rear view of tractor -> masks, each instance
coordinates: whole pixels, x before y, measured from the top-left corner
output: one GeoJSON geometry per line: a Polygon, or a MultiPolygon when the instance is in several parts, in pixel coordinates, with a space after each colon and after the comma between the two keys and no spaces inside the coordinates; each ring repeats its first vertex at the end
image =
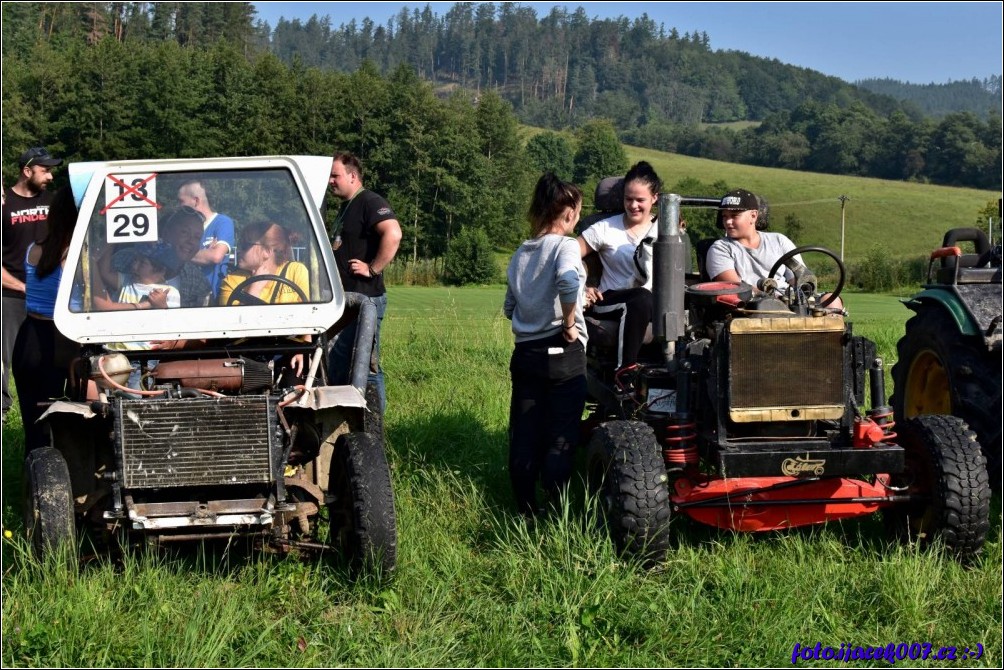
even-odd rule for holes
{"type": "Polygon", "coordinates": [[[985,462],[974,434],[959,418],[943,414],[915,417],[896,423],[886,399],[883,364],[872,341],[855,334],[843,310],[831,307],[844,284],[844,267],[835,253],[822,247],[800,247],[780,257],[767,275],[772,278],[787,267],[788,287],[781,292],[770,278],[756,288],[743,283],[703,281],[686,272],[689,259],[679,226],[681,207],[717,207],[719,199],[664,195],[660,197],[658,236],[654,245],[654,304],[653,341],[643,351],[638,365],[614,372],[610,334],[591,322],[587,372],[590,414],[583,426],[589,437],[586,461],[589,487],[599,497],[612,538],[620,550],[657,562],[670,546],[670,518],[678,514],[700,523],[735,531],[773,531],[882,512],[891,536],[926,543],[938,541],[962,559],[980,553],[989,527],[989,490],[985,462]],[[826,255],[835,264],[840,279],[821,297],[816,276],[799,260],[804,254],[809,264],[826,255]]]}
{"type": "Polygon", "coordinates": [[[892,403],[898,420],[932,414],[950,414],[961,418],[975,431],[986,459],[991,485],[998,490],[1001,482],[1002,442],[1001,432],[1002,354],[1002,268],[1000,242],[993,247],[984,233],[976,228],[958,228],[946,232],[942,246],[931,253],[927,279],[922,291],[905,303],[916,314],[907,322],[904,335],[897,344],[898,360],[892,369],[895,387],[892,403]]]}

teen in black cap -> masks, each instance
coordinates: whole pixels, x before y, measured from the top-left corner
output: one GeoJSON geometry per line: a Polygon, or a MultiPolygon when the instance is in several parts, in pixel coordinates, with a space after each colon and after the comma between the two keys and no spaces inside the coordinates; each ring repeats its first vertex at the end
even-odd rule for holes
{"type": "MultiPolygon", "coordinates": [[[[725,238],[715,241],[708,250],[706,264],[708,275],[715,281],[744,282],[755,287],[767,276],[774,263],[783,255],[797,246],[782,233],[767,232],[766,217],[761,214],[765,209],[764,200],[746,189],[735,189],[725,194],[721,199],[718,226],[725,231],[725,238]]],[[[787,289],[787,281],[793,278],[788,268],[781,268],[782,276],[775,276],[778,282],[778,290],[782,292],[787,289]]],[[[830,307],[843,308],[838,298],[830,307]]],[[[796,256],[794,260],[802,264],[801,256],[796,256]]]]}

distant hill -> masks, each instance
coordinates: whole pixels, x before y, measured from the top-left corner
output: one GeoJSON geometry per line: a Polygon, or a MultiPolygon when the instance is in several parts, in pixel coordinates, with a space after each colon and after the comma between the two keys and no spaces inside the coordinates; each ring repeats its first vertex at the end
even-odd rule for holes
{"type": "MultiPolygon", "coordinates": [[[[219,105],[194,108],[199,115],[221,114],[235,125],[257,117],[244,101],[253,89],[249,78],[279,77],[284,85],[302,76],[312,81],[346,72],[365,79],[386,76],[394,86],[423,79],[444,100],[456,92],[476,102],[490,94],[506,99],[521,122],[554,130],[577,129],[594,120],[608,120],[624,143],[715,160],[815,172],[999,189],[1001,184],[1001,113],[985,110],[993,95],[1000,110],[1000,76],[985,82],[960,82],[947,86],[896,88],[894,97],[811,70],[738,51],[714,50],[705,31],[683,32],[647,17],[591,20],[583,8],[554,7],[539,16],[530,5],[515,3],[455,3],[441,16],[430,7],[401,10],[381,26],[367,18],[335,26],[331,17],[278,22],[274,28],[256,19],[253,4],[181,2],[127,3],[5,2],[2,6],[4,149],[63,133],[62,146],[125,153],[139,149],[191,154],[195,146],[227,146],[231,139],[221,136],[200,137],[195,145],[183,141],[184,100],[220,100],[219,105]],[[122,69],[122,53],[156,62],[149,75],[144,71],[116,90],[109,87],[122,69]],[[927,88],[943,116],[925,116],[922,103],[906,94],[927,88]],[[138,104],[133,85],[150,78],[141,112],[123,113],[125,101],[138,104]],[[173,132],[137,133],[139,123],[169,124],[173,132]],[[68,72],[57,72],[53,53],[64,55],[73,65],[68,72]],[[215,63],[208,74],[183,63],[193,59],[215,63]],[[96,118],[102,125],[93,133],[81,129],[96,118]],[[250,67],[247,81],[236,80],[234,72],[250,67]],[[963,102],[969,111],[941,112],[963,102]],[[166,73],[173,57],[179,71],[166,73]],[[153,104],[155,91],[167,102],[153,104]]],[[[293,123],[297,115],[328,114],[327,91],[312,83],[303,91],[265,88],[275,120],[262,121],[260,139],[278,136],[277,125],[293,123]],[[302,95],[309,102],[292,105],[282,100],[302,95]]],[[[370,104],[371,91],[364,86],[343,103],[370,104]]],[[[326,130],[315,123],[310,138],[326,130]]],[[[353,132],[372,130],[362,122],[353,132]]]]}
{"type": "Polygon", "coordinates": [[[957,112],[971,112],[983,118],[987,117],[989,110],[995,110],[999,116],[1002,111],[1001,75],[994,75],[987,79],[981,80],[974,78],[967,81],[953,81],[943,84],[932,83],[924,85],[908,83],[886,78],[861,80],[854,83],[859,87],[879,95],[888,96],[916,106],[925,116],[940,117],[957,112]]]}
{"type": "Polygon", "coordinates": [[[775,113],[789,111],[808,100],[845,107],[858,103],[883,116],[903,107],[899,101],[813,70],[733,50],[714,50],[707,31],[684,32],[671,25],[655,22],[646,14],[636,18],[590,18],[585,8],[552,7],[546,14],[516,3],[456,3],[441,15],[430,8],[403,8],[382,26],[367,18],[339,24],[336,17],[315,15],[306,21],[279,19],[271,33],[269,49],[285,62],[352,72],[366,59],[388,74],[404,64],[435,85],[455,84],[474,91],[490,88],[509,100],[525,123],[553,128],[575,125],[599,115],[611,119],[620,130],[655,122],[689,125],[743,121],[761,121],[775,113]]]}
{"type": "Polygon", "coordinates": [[[507,3],[456,3],[440,16],[431,7],[402,9],[381,26],[366,18],[336,25],[331,17],[313,16],[306,21],[280,19],[270,34],[269,50],[289,65],[353,72],[366,63],[393,79],[408,71],[431,83],[444,96],[459,88],[479,94],[489,89],[509,102],[522,123],[554,130],[579,127],[597,118],[609,119],[624,143],[699,157],[789,169],[990,188],[1001,184],[1001,114],[987,114],[985,90],[979,100],[951,89],[944,91],[943,104],[966,101],[963,110],[927,115],[919,102],[877,92],[810,69],[734,50],[713,50],[707,31],[684,32],[647,16],[591,19],[584,8],[553,7],[540,16],[531,6],[507,3]]]}

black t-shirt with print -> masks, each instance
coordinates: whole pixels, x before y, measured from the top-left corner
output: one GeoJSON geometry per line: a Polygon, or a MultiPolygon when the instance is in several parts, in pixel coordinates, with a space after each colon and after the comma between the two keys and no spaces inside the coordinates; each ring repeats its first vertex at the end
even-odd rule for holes
{"type": "MultiPolygon", "coordinates": [[[[35,196],[27,198],[19,195],[9,188],[4,188],[5,201],[2,210],[2,256],[3,268],[14,277],[24,282],[25,278],[24,259],[30,244],[39,240],[39,236],[44,234],[44,226],[52,196],[49,191],[42,191],[35,196]]],[[[3,297],[23,298],[25,293],[3,288],[3,297]]]]}
{"type": "Polygon", "coordinates": [[[380,296],[386,293],[382,275],[375,278],[354,275],[349,271],[348,261],[355,258],[370,264],[379,252],[380,236],[375,227],[380,222],[397,218],[387,201],[374,192],[364,189],[343,205],[338,217],[341,227],[340,233],[342,244],[334,253],[336,262],[344,290],[361,293],[370,297],[380,296]]]}

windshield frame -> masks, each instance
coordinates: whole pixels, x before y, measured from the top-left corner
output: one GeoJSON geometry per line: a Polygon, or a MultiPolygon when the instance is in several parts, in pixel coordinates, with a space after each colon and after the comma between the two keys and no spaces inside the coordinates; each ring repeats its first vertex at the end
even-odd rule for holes
{"type": "Polygon", "coordinates": [[[133,342],[151,340],[236,338],[263,336],[317,335],[329,329],[343,314],[345,301],[328,235],[320,209],[326,189],[332,161],[332,157],[310,156],[269,156],[265,157],[181,159],[79,163],[69,164],[70,179],[79,212],[57,295],[54,318],[57,328],[67,337],[80,343],[133,342]],[[274,305],[235,305],[143,310],[139,316],[133,311],[72,311],[71,306],[75,271],[80,265],[95,207],[99,206],[107,176],[119,174],[162,174],[184,172],[244,171],[262,169],[288,171],[308,217],[312,244],[318,251],[320,271],[331,288],[328,301],[274,305]]]}

